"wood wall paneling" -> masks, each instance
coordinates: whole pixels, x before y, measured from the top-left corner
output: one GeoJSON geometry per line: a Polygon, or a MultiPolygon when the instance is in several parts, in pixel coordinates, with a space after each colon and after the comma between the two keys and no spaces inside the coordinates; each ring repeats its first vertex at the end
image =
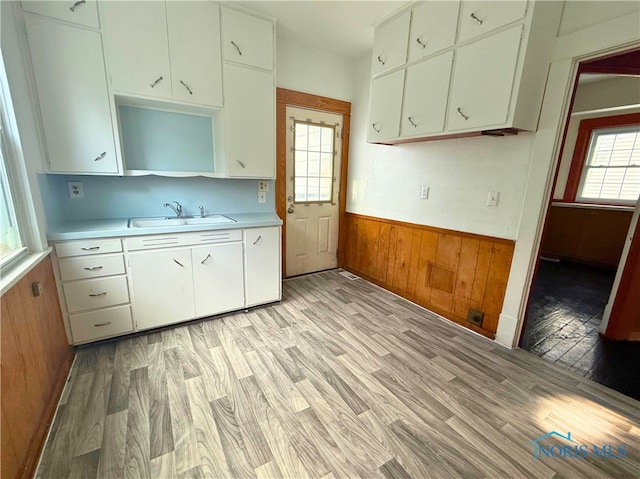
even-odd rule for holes
{"type": "Polygon", "coordinates": [[[0,327],[1,345],[1,381],[2,393],[0,400],[2,411],[1,435],[2,439],[1,461],[3,478],[31,477],[71,364],[73,353],[67,342],[50,258],[48,257],[32,270],[0,299],[1,307],[0,327]],[[35,281],[42,285],[42,294],[36,298],[32,294],[32,285],[35,281]]]}
{"type": "Polygon", "coordinates": [[[347,213],[347,244],[345,260],[345,268],[377,284],[490,338],[494,338],[504,297],[514,249],[514,242],[506,240],[347,213]],[[485,312],[482,328],[466,322],[469,307],[485,312]]]}

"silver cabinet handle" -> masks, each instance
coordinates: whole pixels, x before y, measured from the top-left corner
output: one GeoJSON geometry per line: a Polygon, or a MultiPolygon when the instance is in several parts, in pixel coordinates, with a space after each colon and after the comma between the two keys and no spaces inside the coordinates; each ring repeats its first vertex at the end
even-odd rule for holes
{"type": "Polygon", "coordinates": [[[242,56],[242,52],[238,45],[233,41],[229,42],[234,46],[240,56],[242,56]]]}
{"type": "Polygon", "coordinates": [[[86,3],[86,0],[78,0],[68,9],[72,12],[73,12],[77,9],[76,8],[86,3]]]}
{"type": "Polygon", "coordinates": [[[94,161],[98,161],[103,159],[103,157],[104,159],[107,153],[105,150],[104,152],[103,152],[98,156],[94,159],[94,161]]]}
{"type": "Polygon", "coordinates": [[[201,261],[201,264],[205,264],[208,259],[211,259],[211,255],[209,253],[205,259],[201,261]]]}
{"type": "Polygon", "coordinates": [[[89,296],[92,297],[97,297],[106,296],[107,294],[107,292],[103,292],[99,293],[90,293],[89,296]]]}
{"type": "Polygon", "coordinates": [[[374,123],[373,122],[372,127],[376,133],[380,133],[381,129],[376,127],[376,123],[374,123]]]}
{"type": "Polygon", "coordinates": [[[381,55],[379,55],[378,54],[377,59],[382,65],[385,65],[386,63],[386,61],[382,60],[381,55]]]}
{"type": "Polygon", "coordinates": [[[163,80],[163,76],[160,76],[150,84],[150,87],[153,88],[160,82],[163,80]]]}
{"type": "Polygon", "coordinates": [[[94,324],[94,327],[99,327],[106,326],[112,323],[113,322],[110,321],[102,323],[94,324]]]}
{"type": "Polygon", "coordinates": [[[465,115],[462,111],[460,107],[458,107],[457,110],[458,114],[465,120],[468,120],[469,118],[469,116],[465,115]]]}
{"type": "Polygon", "coordinates": [[[418,126],[417,123],[414,123],[413,119],[414,118],[410,116],[409,118],[408,116],[408,120],[410,123],[414,128],[418,126]]]}
{"type": "Polygon", "coordinates": [[[184,267],[184,265],[175,259],[172,260],[177,264],[182,267],[184,267]]]}
{"type": "Polygon", "coordinates": [[[193,95],[193,93],[191,89],[184,81],[180,80],[179,82],[183,85],[190,95],[193,95]]]}
{"type": "Polygon", "coordinates": [[[100,246],[92,246],[90,247],[81,247],[80,249],[83,251],[94,251],[100,249],[100,246]]]}
{"type": "Polygon", "coordinates": [[[240,165],[243,169],[246,168],[245,164],[241,161],[240,160],[236,160],[240,165]]]}
{"type": "Polygon", "coordinates": [[[484,21],[480,19],[473,13],[470,14],[471,19],[473,19],[478,25],[482,25],[484,21]]]}
{"type": "Polygon", "coordinates": [[[262,240],[262,238],[260,234],[257,239],[253,242],[253,245],[255,245],[262,240]]]}
{"type": "Polygon", "coordinates": [[[96,266],[92,267],[85,267],[84,269],[88,271],[99,271],[104,268],[102,267],[104,266],[96,266]]]}
{"type": "Polygon", "coordinates": [[[419,36],[417,39],[416,37],[416,42],[424,49],[425,49],[427,45],[426,42],[422,42],[419,36]]]}

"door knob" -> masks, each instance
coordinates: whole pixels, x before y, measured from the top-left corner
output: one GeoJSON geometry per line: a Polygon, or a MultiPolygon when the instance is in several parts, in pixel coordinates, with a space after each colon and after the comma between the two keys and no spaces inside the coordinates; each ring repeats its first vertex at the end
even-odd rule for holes
{"type": "Polygon", "coordinates": [[[294,208],[290,206],[287,210],[288,213],[290,214],[294,213],[294,208]]]}

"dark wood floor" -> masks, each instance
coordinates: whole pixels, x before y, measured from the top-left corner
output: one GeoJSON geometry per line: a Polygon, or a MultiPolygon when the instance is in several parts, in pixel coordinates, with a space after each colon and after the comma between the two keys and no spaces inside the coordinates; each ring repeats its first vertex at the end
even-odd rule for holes
{"type": "Polygon", "coordinates": [[[535,281],[528,313],[528,318],[521,347],[547,360],[567,368],[581,375],[636,399],[640,401],[640,342],[612,341],[601,336],[597,331],[612,288],[615,272],[598,268],[567,262],[555,262],[542,261],[535,281]]]}
{"type": "MultiPolygon", "coordinates": [[[[127,478],[139,477],[372,478],[468,478],[637,477],[640,473],[640,403],[522,351],[510,351],[359,279],[351,281],[333,271],[284,282],[284,301],[273,306],[80,349],[37,472],[38,477],[127,478]],[[570,434],[579,444],[628,445],[626,458],[533,458],[533,440],[554,430],[570,434]]],[[[553,438],[546,438],[547,447],[564,445],[553,438]]]]}

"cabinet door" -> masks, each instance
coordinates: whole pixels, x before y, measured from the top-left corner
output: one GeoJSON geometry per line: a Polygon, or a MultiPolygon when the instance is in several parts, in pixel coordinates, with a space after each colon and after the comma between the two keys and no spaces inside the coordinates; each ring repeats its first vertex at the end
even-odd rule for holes
{"type": "Polygon", "coordinates": [[[247,307],[280,300],[281,296],[281,270],[280,247],[280,227],[268,227],[266,228],[253,228],[245,230],[245,268],[246,302],[247,307]]]}
{"type": "Polygon", "coordinates": [[[520,19],[525,16],[527,8],[527,0],[511,0],[509,1],[472,1],[462,2],[462,12],[461,16],[459,42],[465,41],[520,19]]]}
{"type": "Polygon", "coordinates": [[[274,79],[272,73],[250,69],[234,65],[226,64],[225,70],[226,155],[228,174],[235,177],[273,178],[275,174],[275,114],[274,79]]]}
{"type": "Polygon", "coordinates": [[[446,53],[411,66],[407,68],[401,128],[401,136],[414,136],[441,132],[444,128],[447,101],[453,58],[453,52],[446,53]]]}
{"type": "Polygon", "coordinates": [[[28,15],[25,21],[36,85],[50,167],[52,172],[115,174],[119,171],[112,128],[105,70],[103,62],[101,38],[99,33],[28,15]]]}
{"type": "Polygon", "coordinates": [[[475,42],[459,49],[456,54],[456,58],[447,129],[452,131],[482,128],[496,128],[504,125],[508,121],[510,104],[518,58],[522,29],[522,25],[510,29],[475,42]]]}
{"type": "Polygon", "coordinates": [[[409,41],[409,54],[410,60],[415,60],[454,45],[457,29],[459,5],[457,1],[447,2],[437,2],[429,1],[421,4],[412,11],[411,31],[409,41]]]}
{"type": "Polygon", "coordinates": [[[227,8],[222,8],[223,41],[223,51],[225,60],[252,66],[268,70],[273,70],[273,24],[269,21],[227,8]]]}
{"type": "Polygon", "coordinates": [[[222,107],[222,82],[220,40],[220,22],[218,5],[210,2],[170,2],[166,2],[171,64],[172,91],[174,99],[185,102],[203,104],[218,107],[222,107]]]}
{"type": "Polygon", "coordinates": [[[137,252],[129,254],[130,275],[133,295],[132,300],[133,315],[138,331],[195,318],[191,250],[187,248],[137,252]]]}
{"type": "Polygon", "coordinates": [[[99,28],[99,23],[97,9],[97,5],[95,0],[71,0],[67,1],[21,1],[23,10],[34,13],[90,27],[95,28],[99,28]]]}
{"type": "Polygon", "coordinates": [[[245,300],[244,295],[243,248],[242,243],[232,243],[228,244],[200,246],[192,249],[194,288],[195,294],[195,309],[196,317],[203,317],[237,309],[243,308],[245,300]]]}
{"type": "Polygon", "coordinates": [[[377,78],[372,81],[372,86],[370,110],[370,119],[368,129],[368,141],[373,142],[381,140],[395,138],[399,136],[400,119],[402,102],[404,78],[405,70],[400,70],[393,73],[377,78]]]}
{"type": "Polygon", "coordinates": [[[372,75],[376,75],[402,65],[406,62],[407,54],[407,41],[409,33],[410,16],[411,12],[408,11],[403,14],[379,26],[375,31],[372,64],[372,75]]]}
{"type": "Polygon", "coordinates": [[[116,91],[167,98],[171,98],[171,83],[165,6],[165,2],[154,2],[150,1],[132,2],[109,1],[102,3],[106,47],[107,64],[112,83],[112,89],[116,91]]]}

